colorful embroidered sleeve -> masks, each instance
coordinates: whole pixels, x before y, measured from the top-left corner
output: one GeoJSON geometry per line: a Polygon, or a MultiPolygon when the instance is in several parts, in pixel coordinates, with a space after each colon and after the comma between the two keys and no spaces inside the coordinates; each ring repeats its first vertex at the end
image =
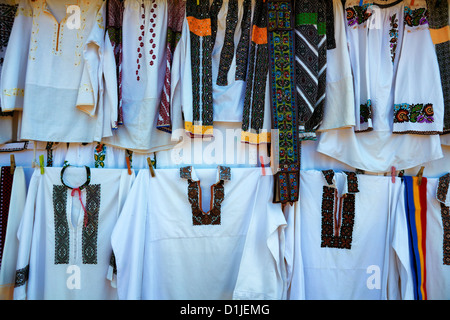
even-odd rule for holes
{"type": "Polygon", "coordinates": [[[11,32],[7,49],[3,65],[0,86],[2,111],[22,110],[25,91],[25,84],[27,65],[28,60],[33,58],[31,53],[29,54],[37,44],[32,37],[32,31],[36,26],[33,25],[33,8],[31,4],[31,0],[20,1],[13,27],[11,32]]]}
{"type": "Polygon", "coordinates": [[[404,6],[404,31],[401,51],[403,56],[399,61],[395,89],[393,112],[393,133],[437,134],[443,132],[443,120],[444,102],[438,62],[428,26],[428,17],[425,1],[416,1],[415,6],[404,6]]]}

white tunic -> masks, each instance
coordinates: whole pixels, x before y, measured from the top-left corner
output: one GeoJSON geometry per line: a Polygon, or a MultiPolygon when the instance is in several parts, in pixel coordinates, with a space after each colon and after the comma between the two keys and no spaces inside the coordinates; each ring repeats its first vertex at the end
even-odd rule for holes
{"type": "Polygon", "coordinates": [[[294,258],[302,260],[304,271],[305,299],[360,300],[413,299],[413,290],[409,259],[408,234],[404,204],[404,187],[399,177],[393,184],[390,177],[363,175],[357,175],[357,182],[350,180],[344,172],[335,172],[333,178],[328,183],[321,171],[311,170],[301,172],[300,221],[297,233],[301,246],[301,255],[294,258]],[[357,186],[357,190],[352,188],[352,184],[357,186]],[[346,194],[348,198],[341,198],[346,194]]]}
{"type": "Polygon", "coordinates": [[[20,138],[26,140],[65,142],[86,142],[99,141],[104,136],[110,135],[112,119],[117,118],[114,94],[110,95],[105,91],[116,87],[115,72],[107,72],[112,68],[104,68],[104,64],[110,64],[114,59],[110,42],[105,40],[105,0],[74,0],[64,3],[53,0],[21,0],[9,42],[2,71],[1,94],[2,111],[23,110],[22,128],[20,138]],[[76,9],[66,11],[66,5],[74,5],[76,9]]]}
{"type": "Polygon", "coordinates": [[[281,299],[285,297],[284,230],[287,224],[279,205],[270,202],[273,185],[272,176],[262,176],[260,169],[250,168],[232,168],[231,179],[224,182],[224,197],[219,210],[210,212],[216,224],[203,224],[198,222],[202,215],[194,215],[190,200],[205,212],[210,211],[210,191],[216,195],[211,203],[216,205],[220,195],[209,188],[218,181],[217,169],[203,169],[192,171],[192,181],[180,178],[180,169],[156,169],[156,177],[150,177],[149,170],[141,170],[138,175],[112,235],[112,243],[117,265],[117,284],[119,299],[270,299],[281,299]],[[192,183],[195,187],[199,182],[202,193],[200,200],[192,189],[188,198],[188,186],[192,183]]]}
{"type": "Polygon", "coordinates": [[[361,7],[358,0],[346,1],[347,21],[347,34],[355,88],[355,109],[356,125],[354,129],[333,130],[321,134],[318,151],[358,169],[375,172],[389,172],[392,165],[398,170],[412,168],[422,163],[442,158],[442,151],[438,134],[443,128],[443,96],[440,82],[438,64],[426,19],[419,19],[420,11],[425,5],[425,1],[417,0],[414,6],[409,6],[409,1],[399,3],[389,0],[386,9],[366,2],[361,7]],[[411,16],[416,17],[413,22],[409,20],[411,16]]]}
{"type": "MultiPolygon", "coordinates": [[[[112,251],[110,241],[111,233],[119,215],[123,203],[134,179],[134,173],[130,176],[126,170],[102,169],[91,169],[91,179],[87,186],[81,190],[81,202],[77,192],[71,197],[72,190],[61,183],[61,168],[47,168],[42,176],[38,168],[32,176],[22,219],[18,231],[19,244],[17,261],[14,299],[26,299],[30,300],[57,299],[67,300],[80,299],[117,299],[117,291],[107,278],[112,256],[112,251]],[[87,220],[82,204],[89,213],[87,220]]],[[[64,183],[69,187],[82,185],[86,180],[85,168],[68,167],[64,173],[64,183]]]]}
{"type": "Polygon", "coordinates": [[[156,129],[160,101],[164,83],[166,67],[166,42],[168,17],[167,16],[167,4],[165,0],[126,0],[124,6],[122,33],[123,48],[122,77],[122,94],[123,124],[114,130],[111,137],[104,138],[102,142],[112,146],[142,152],[151,152],[169,149],[174,145],[169,134],[156,129]]]}

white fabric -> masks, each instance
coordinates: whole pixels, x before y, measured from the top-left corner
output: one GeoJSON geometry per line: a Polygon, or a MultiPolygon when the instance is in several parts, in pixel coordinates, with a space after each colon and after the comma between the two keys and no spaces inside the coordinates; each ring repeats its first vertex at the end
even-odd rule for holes
{"type": "MultiPolygon", "coordinates": [[[[188,200],[188,181],[180,178],[180,169],[158,169],[155,177],[150,177],[149,170],[140,170],[112,235],[112,243],[117,265],[117,284],[119,299],[266,299],[280,299],[285,297],[286,285],[284,266],[284,230],[286,223],[280,205],[271,203],[273,176],[261,176],[261,169],[249,168],[237,168],[231,170],[231,180],[225,182],[225,195],[221,208],[221,225],[193,225],[191,205],[188,200]]],[[[195,171],[201,183],[203,211],[209,211],[209,190],[211,185],[216,182],[217,169],[199,169],[195,171]]]]}
{"type": "MultiPolygon", "coordinates": [[[[373,172],[389,172],[392,165],[399,170],[410,168],[443,157],[439,135],[413,134],[393,134],[394,126],[394,103],[432,103],[435,110],[435,123],[429,124],[429,131],[442,130],[442,113],[443,103],[442,92],[435,92],[436,88],[441,88],[436,54],[426,54],[434,51],[427,26],[421,26],[422,30],[417,30],[404,26],[403,20],[405,4],[403,2],[394,6],[381,9],[375,6],[371,8],[372,16],[364,24],[349,26],[347,22],[347,34],[355,88],[355,110],[356,124],[355,128],[328,131],[321,134],[317,151],[343,162],[355,168],[373,172]],[[398,37],[394,63],[391,59],[390,42],[391,17],[395,14],[398,19],[398,37]],[[366,104],[369,99],[372,105],[372,120],[363,124],[360,120],[360,105],[366,104]],[[417,55],[408,53],[416,50],[418,43],[413,38],[420,35],[425,40],[420,44],[422,55],[419,63],[413,62],[417,55]],[[412,42],[416,43],[414,49],[408,48],[412,42]],[[415,102],[405,99],[415,97],[415,102]],[[373,127],[373,131],[364,131],[373,127]],[[372,28],[369,24],[375,24],[372,28]]],[[[359,6],[359,0],[346,1],[346,8],[359,6]]],[[[415,130],[424,130],[425,124],[415,123],[415,130]]],[[[410,130],[409,127],[399,127],[397,122],[395,130],[410,130]]],[[[417,0],[414,8],[424,5],[424,1],[417,0]]]]}
{"type": "Polygon", "coordinates": [[[165,77],[166,65],[166,53],[165,55],[167,28],[167,4],[165,0],[147,0],[143,1],[133,0],[126,0],[124,4],[122,35],[123,46],[122,83],[123,118],[124,124],[119,126],[113,133],[111,137],[104,138],[103,142],[109,145],[141,152],[151,152],[169,149],[173,146],[171,135],[156,128],[161,95],[165,77]]]}
{"type": "Polygon", "coordinates": [[[450,146],[450,134],[444,134],[446,135],[441,135],[441,144],[443,145],[450,146]]]}
{"type": "Polygon", "coordinates": [[[336,44],[336,48],[327,50],[327,73],[326,77],[327,83],[325,105],[323,119],[318,131],[322,131],[355,126],[355,117],[353,79],[347,42],[344,11],[342,1],[338,0],[333,0],[334,28],[334,35],[336,44]]]}
{"type": "MultiPolygon", "coordinates": [[[[60,299],[65,300],[84,299],[88,300],[93,299],[101,300],[117,298],[117,291],[107,278],[112,251],[110,241],[111,233],[119,215],[122,206],[134,180],[134,172],[130,176],[126,170],[102,169],[91,169],[91,179],[90,184],[100,184],[101,192],[97,240],[97,264],[82,264],[82,233],[84,213],[78,198],[78,194],[71,198],[71,190],[67,188],[66,216],[70,241],[69,250],[69,264],[55,264],[55,229],[53,199],[53,185],[61,185],[60,174],[62,168],[45,168],[45,174],[41,175],[40,170],[36,169],[31,179],[23,215],[18,231],[19,246],[16,270],[20,270],[29,265],[29,277],[27,283],[16,287],[14,291],[14,299],[43,300],[60,299]],[[77,284],[76,280],[79,280],[80,287],[70,287],[77,284]],[[79,269],[79,273],[71,271],[79,269]]],[[[64,182],[70,186],[80,186],[86,179],[85,168],[68,167],[64,175],[64,182]]],[[[86,205],[86,190],[82,189],[82,201],[86,205]]]]}
{"type": "MultiPolygon", "coordinates": [[[[441,206],[436,193],[439,180],[438,178],[427,178],[427,204],[426,245],[426,287],[428,300],[450,300],[450,266],[443,264],[443,239],[444,235],[443,230],[443,222],[441,214],[441,206]]],[[[447,195],[445,206],[450,206],[450,195],[447,195]]]]}
{"type": "MultiPolygon", "coordinates": [[[[20,138],[26,140],[65,142],[86,142],[99,141],[104,136],[111,135],[111,122],[109,118],[114,118],[114,110],[118,106],[104,104],[105,89],[116,87],[110,84],[105,87],[104,82],[115,83],[114,73],[109,73],[109,78],[104,80],[103,64],[106,53],[112,54],[109,41],[105,41],[105,1],[100,0],[88,1],[84,0],[65,3],[47,0],[21,0],[10,38],[2,71],[1,100],[3,111],[16,110],[23,110],[21,134],[20,138]],[[66,6],[71,4],[80,6],[80,26],[74,28],[73,19],[77,19],[71,12],[65,13],[66,6]]],[[[109,98],[115,96],[106,94],[109,98]]]]}
{"type": "Polygon", "coordinates": [[[18,244],[17,233],[22,216],[26,199],[27,189],[27,185],[23,168],[21,167],[16,167],[14,173],[8,217],[5,240],[4,244],[1,269],[0,270],[0,300],[13,300],[13,295],[18,249],[18,244]]]}
{"type": "MultiPolygon", "coordinates": [[[[339,248],[321,247],[322,215],[321,211],[323,187],[328,185],[321,171],[310,170],[301,172],[300,201],[300,221],[297,231],[301,238],[301,256],[296,256],[295,259],[302,259],[304,271],[305,291],[305,298],[313,300],[318,299],[346,300],[413,299],[412,277],[410,268],[408,242],[408,232],[404,207],[404,187],[399,177],[393,184],[390,177],[358,175],[358,184],[359,192],[355,193],[355,213],[351,249],[339,248]]],[[[337,171],[335,183],[339,194],[345,193],[345,174],[337,171]]]]}

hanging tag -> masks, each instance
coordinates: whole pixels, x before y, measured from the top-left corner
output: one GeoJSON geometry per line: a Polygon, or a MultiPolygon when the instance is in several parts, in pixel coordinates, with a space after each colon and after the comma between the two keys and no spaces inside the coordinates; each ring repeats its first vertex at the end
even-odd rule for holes
{"type": "Polygon", "coordinates": [[[14,154],[11,154],[10,157],[10,171],[11,175],[14,175],[15,168],[16,166],[15,162],[15,158],[14,154]]]}
{"type": "Polygon", "coordinates": [[[44,155],[40,155],[39,158],[39,165],[41,174],[44,174],[44,155]]]}
{"type": "Polygon", "coordinates": [[[392,183],[395,183],[396,168],[393,166],[391,168],[391,179],[392,183]]]}
{"type": "Polygon", "coordinates": [[[418,179],[418,184],[420,187],[422,180],[423,173],[424,169],[424,166],[422,166],[419,171],[417,175],[418,179]]]}
{"type": "Polygon", "coordinates": [[[153,165],[152,165],[150,157],[148,157],[147,160],[149,166],[150,172],[152,177],[155,177],[155,171],[154,173],[153,165]]]}

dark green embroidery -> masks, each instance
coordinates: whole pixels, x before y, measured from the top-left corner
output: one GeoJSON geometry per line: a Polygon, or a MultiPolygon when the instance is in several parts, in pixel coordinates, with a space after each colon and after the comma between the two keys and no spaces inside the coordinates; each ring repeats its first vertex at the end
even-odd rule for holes
{"type": "Polygon", "coordinates": [[[53,200],[54,218],[55,240],[55,249],[54,264],[69,264],[69,257],[70,249],[69,251],[70,242],[69,227],[67,219],[66,209],[67,203],[67,190],[65,186],[61,185],[53,185],[53,200]]]}
{"type": "Polygon", "coordinates": [[[16,269],[15,278],[15,287],[19,287],[25,285],[28,280],[29,276],[29,265],[21,269],[17,270],[16,269]]]}
{"type": "Polygon", "coordinates": [[[86,188],[86,211],[87,211],[85,224],[84,225],[82,235],[82,256],[83,264],[97,264],[97,244],[98,232],[99,216],[101,193],[101,184],[96,184],[94,185],[88,185],[86,188]]]}
{"type": "Polygon", "coordinates": [[[361,104],[360,107],[360,124],[367,123],[372,119],[372,109],[371,100],[369,99],[366,104],[361,104]]]}

